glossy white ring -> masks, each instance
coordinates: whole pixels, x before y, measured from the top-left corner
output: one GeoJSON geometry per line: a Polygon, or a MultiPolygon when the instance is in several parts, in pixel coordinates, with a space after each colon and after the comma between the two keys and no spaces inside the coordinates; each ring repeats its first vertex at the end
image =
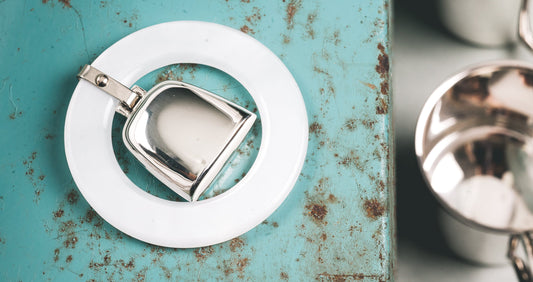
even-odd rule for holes
{"type": "Polygon", "coordinates": [[[85,81],[79,81],[70,102],[65,123],[65,149],[70,170],[81,193],[98,214],[113,226],[134,238],[156,245],[180,248],[200,247],[219,243],[241,235],[259,224],[275,211],[288,195],[297,180],[305,159],[308,139],[308,125],[304,101],[295,80],[280,59],[260,42],[241,32],[222,25],[203,22],[182,21],[159,24],[140,30],[122,39],[103,52],[92,65],[126,85],[130,86],[144,75],[163,66],[179,63],[193,63],[207,65],[224,71],[241,83],[253,97],[261,115],[262,131],[261,146],[256,160],[244,178],[227,192],[210,199],[192,203],[174,202],[156,197],[138,188],[121,170],[113,152],[111,137],[112,122],[117,101],[85,81]]]}

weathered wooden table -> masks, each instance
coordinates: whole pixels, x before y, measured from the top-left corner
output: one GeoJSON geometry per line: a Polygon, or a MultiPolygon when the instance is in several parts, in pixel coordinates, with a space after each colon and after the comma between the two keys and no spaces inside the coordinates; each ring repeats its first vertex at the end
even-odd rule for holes
{"type": "MultiPolygon", "coordinates": [[[[0,0],[0,146],[0,280],[165,280],[314,280],[356,280],[377,281],[392,280],[395,257],[394,175],[389,64],[389,31],[390,9],[388,0],[323,2],[318,0],[256,1],[252,0],[232,1],[86,1],[52,0],[32,1],[0,0]],[[79,69],[116,41],[134,31],[158,23],[178,20],[196,20],[220,23],[240,30],[259,40],[281,58],[298,82],[307,107],[310,133],[308,153],[302,173],[294,189],[281,207],[262,224],[240,237],[218,245],[196,249],[172,249],[153,246],[131,238],[109,225],[95,213],[79,193],[71,177],[64,154],[63,129],[68,103],[77,82],[75,76],[79,69]]],[[[161,80],[178,79],[205,87],[254,110],[253,101],[239,83],[219,71],[203,66],[183,64],[156,70],[138,83],[147,88],[161,80]]],[[[114,134],[115,153],[124,171],[140,187],[158,196],[174,200],[175,196],[145,172],[120,143],[120,126],[125,120],[116,117],[114,134]]],[[[219,193],[233,181],[238,181],[260,145],[260,126],[232,159],[239,165],[226,168],[226,172],[236,177],[220,178],[209,193],[219,193]]]]}

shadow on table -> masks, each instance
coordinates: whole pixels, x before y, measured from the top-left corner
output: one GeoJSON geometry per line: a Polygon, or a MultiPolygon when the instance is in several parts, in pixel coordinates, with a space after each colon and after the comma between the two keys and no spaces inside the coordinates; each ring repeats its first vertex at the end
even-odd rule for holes
{"type": "Polygon", "coordinates": [[[394,3],[395,14],[402,14],[411,17],[415,20],[429,26],[434,29],[440,31],[444,33],[448,33],[440,21],[438,10],[438,6],[437,1],[417,0],[396,0],[394,3]]]}
{"type": "MultiPolygon", "coordinates": [[[[414,147],[414,136],[407,138],[397,138],[396,143],[396,161],[397,215],[398,237],[399,243],[404,242],[410,242],[419,248],[432,253],[438,253],[447,256],[454,256],[445,243],[442,233],[437,220],[439,207],[438,204],[428,188],[423,178],[417,162],[414,147]]],[[[448,31],[445,29],[439,20],[437,1],[415,0],[398,0],[394,2],[395,18],[408,17],[420,24],[425,25],[440,33],[449,35],[448,31]]]]}
{"type": "Polygon", "coordinates": [[[397,218],[399,242],[406,241],[410,241],[415,245],[429,252],[439,253],[448,256],[454,256],[447,246],[438,223],[438,218],[439,204],[431,193],[424,180],[418,165],[415,153],[413,140],[397,140],[396,156],[397,198],[397,218]]]}

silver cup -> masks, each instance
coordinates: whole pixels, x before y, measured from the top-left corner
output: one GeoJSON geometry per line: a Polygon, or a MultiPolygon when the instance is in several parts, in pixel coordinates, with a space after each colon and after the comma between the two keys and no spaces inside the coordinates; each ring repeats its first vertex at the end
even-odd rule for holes
{"type": "Polygon", "coordinates": [[[431,190],[447,212],[467,225],[485,231],[510,234],[509,256],[521,281],[531,281],[532,277],[528,265],[533,259],[532,237],[533,225],[533,66],[513,61],[500,61],[470,68],[448,79],[432,93],[422,109],[416,129],[415,138],[415,148],[421,169],[431,190]],[[524,245],[526,259],[522,259],[516,251],[520,241],[524,245]]]}
{"type": "Polygon", "coordinates": [[[525,44],[531,48],[533,47],[533,37],[530,23],[531,19],[530,6],[529,0],[438,0],[437,4],[441,20],[444,26],[455,35],[466,41],[479,45],[491,47],[514,44],[520,38],[525,44]]]}

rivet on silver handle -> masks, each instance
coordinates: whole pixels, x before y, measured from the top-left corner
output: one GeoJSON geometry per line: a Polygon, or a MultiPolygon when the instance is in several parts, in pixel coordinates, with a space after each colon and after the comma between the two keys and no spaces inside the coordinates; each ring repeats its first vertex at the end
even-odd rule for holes
{"type": "Polygon", "coordinates": [[[146,91],[137,86],[133,86],[131,89],[122,84],[108,75],[95,68],[90,65],[85,65],[78,75],[77,74],[78,79],[83,79],[98,87],[110,95],[116,98],[121,102],[119,106],[116,110],[119,113],[127,117],[140,99],[145,95],[146,91]]]}

